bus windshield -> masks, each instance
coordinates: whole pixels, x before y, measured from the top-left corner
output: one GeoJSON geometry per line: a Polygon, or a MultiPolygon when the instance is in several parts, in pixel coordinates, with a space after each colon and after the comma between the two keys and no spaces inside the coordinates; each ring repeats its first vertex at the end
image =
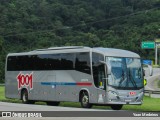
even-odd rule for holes
{"type": "Polygon", "coordinates": [[[108,77],[108,85],[112,86],[118,89],[139,89],[143,87],[143,73],[141,64],[141,60],[137,58],[128,58],[112,57],[106,57],[107,66],[108,64],[111,68],[111,73],[108,77]]]}

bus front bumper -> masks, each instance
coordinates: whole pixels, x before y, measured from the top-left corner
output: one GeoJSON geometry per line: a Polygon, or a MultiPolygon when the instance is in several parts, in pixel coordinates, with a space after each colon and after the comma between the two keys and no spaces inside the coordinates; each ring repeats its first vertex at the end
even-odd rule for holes
{"type": "Polygon", "coordinates": [[[107,104],[115,104],[128,105],[140,105],[144,102],[119,102],[121,101],[117,102],[111,101],[113,102],[107,102],[107,104]]]}
{"type": "Polygon", "coordinates": [[[133,96],[121,96],[109,95],[108,99],[107,100],[107,104],[124,104],[137,105],[141,105],[143,102],[143,92],[140,93],[140,94],[133,96]]]}

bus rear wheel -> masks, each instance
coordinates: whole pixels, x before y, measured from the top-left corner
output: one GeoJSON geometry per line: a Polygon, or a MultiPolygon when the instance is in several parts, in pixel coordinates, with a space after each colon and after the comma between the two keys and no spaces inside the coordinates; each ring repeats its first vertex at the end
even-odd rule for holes
{"type": "Polygon", "coordinates": [[[89,103],[89,97],[88,92],[85,92],[85,91],[81,93],[80,98],[81,106],[84,108],[91,108],[92,106],[93,105],[89,103]]]}
{"type": "Polygon", "coordinates": [[[61,103],[59,102],[53,102],[49,101],[45,103],[47,103],[47,105],[53,106],[57,106],[61,103]]]}
{"type": "Polygon", "coordinates": [[[28,100],[28,94],[27,90],[23,90],[22,93],[21,100],[22,98],[22,103],[27,104],[34,104],[35,102],[36,101],[28,100]]]}
{"type": "Polygon", "coordinates": [[[124,105],[111,105],[111,108],[114,110],[121,110],[123,106],[124,105]]]}
{"type": "Polygon", "coordinates": [[[22,103],[27,104],[29,104],[28,95],[28,94],[27,90],[23,90],[22,93],[22,103]]]}

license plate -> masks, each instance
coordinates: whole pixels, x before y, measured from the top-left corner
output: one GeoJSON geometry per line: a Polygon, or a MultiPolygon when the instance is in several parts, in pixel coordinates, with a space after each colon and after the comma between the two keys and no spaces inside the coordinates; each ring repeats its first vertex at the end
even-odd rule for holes
{"type": "Polygon", "coordinates": [[[125,102],[131,102],[133,100],[127,99],[126,98],[125,102]]]}

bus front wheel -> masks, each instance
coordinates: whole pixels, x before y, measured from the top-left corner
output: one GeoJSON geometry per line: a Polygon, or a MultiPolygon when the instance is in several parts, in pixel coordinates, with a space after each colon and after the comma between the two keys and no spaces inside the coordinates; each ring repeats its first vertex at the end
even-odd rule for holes
{"type": "Polygon", "coordinates": [[[80,96],[81,107],[82,106],[84,108],[91,108],[92,106],[93,105],[89,103],[89,97],[88,92],[83,91],[80,96]]]}
{"type": "Polygon", "coordinates": [[[121,110],[123,106],[124,105],[111,105],[111,108],[114,110],[121,110]]]}

